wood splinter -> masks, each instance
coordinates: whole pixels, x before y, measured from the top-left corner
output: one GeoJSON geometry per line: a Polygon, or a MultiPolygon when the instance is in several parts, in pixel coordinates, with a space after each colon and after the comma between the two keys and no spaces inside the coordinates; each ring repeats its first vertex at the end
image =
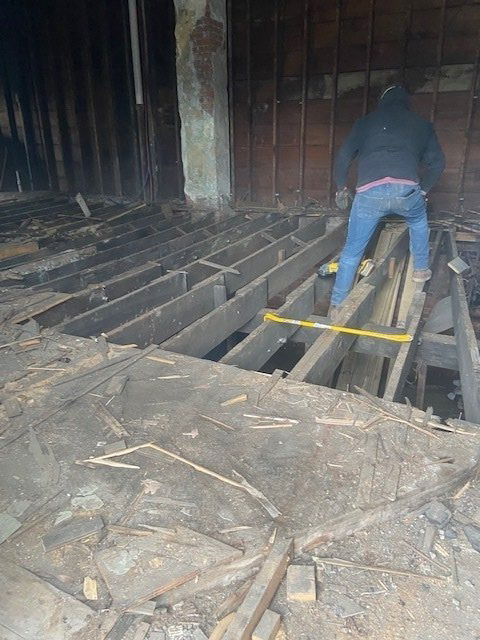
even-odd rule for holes
{"type": "Polygon", "coordinates": [[[109,458],[122,456],[141,449],[150,448],[185,464],[200,472],[215,478],[225,483],[243,490],[248,493],[260,503],[273,519],[281,518],[282,514],[270,501],[263,493],[251,485],[245,478],[235,471],[232,473],[241,480],[236,481],[215,472],[205,467],[180,456],[151,442],[129,447],[129,448],[80,461],[83,463],[104,464],[110,466],[115,466],[138,469],[138,467],[124,463],[116,463],[109,458]]]}

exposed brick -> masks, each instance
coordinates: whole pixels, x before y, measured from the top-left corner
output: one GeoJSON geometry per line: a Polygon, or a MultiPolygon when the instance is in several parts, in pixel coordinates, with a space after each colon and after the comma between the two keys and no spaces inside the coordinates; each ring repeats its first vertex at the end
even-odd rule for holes
{"type": "Polygon", "coordinates": [[[213,62],[212,58],[216,51],[225,45],[224,32],[225,26],[220,22],[211,18],[210,4],[207,0],[205,15],[197,21],[191,35],[192,42],[193,62],[200,88],[199,97],[202,108],[209,113],[213,113],[214,99],[213,74],[213,62]]]}

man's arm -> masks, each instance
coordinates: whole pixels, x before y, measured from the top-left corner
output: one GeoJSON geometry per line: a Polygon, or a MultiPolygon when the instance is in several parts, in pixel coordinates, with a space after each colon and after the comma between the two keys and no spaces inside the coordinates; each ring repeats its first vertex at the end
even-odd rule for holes
{"type": "Polygon", "coordinates": [[[421,180],[420,185],[423,192],[427,193],[438,180],[445,168],[445,157],[437,138],[435,131],[432,129],[431,134],[428,140],[421,162],[427,168],[421,180]]]}
{"type": "Polygon", "coordinates": [[[335,161],[334,172],[334,178],[338,191],[346,187],[348,171],[352,162],[359,150],[359,131],[358,120],[353,126],[346,140],[345,140],[338,153],[335,161]]]}

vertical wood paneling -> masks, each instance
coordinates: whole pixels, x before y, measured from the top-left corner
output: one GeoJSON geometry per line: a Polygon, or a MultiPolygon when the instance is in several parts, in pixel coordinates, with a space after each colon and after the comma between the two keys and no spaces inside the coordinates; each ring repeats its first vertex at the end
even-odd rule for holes
{"type": "Polygon", "coordinates": [[[393,83],[404,83],[412,94],[413,108],[426,119],[433,118],[447,157],[447,169],[432,194],[431,201],[436,207],[441,201],[444,209],[453,206],[464,193],[469,202],[480,199],[480,117],[475,106],[475,90],[470,88],[472,67],[478,75],[476,34],[480,29],[480,5],[442,0],[432,3],[405,0],[352,2],[348,0],[282,0],[279,16],[277,3],[267,0],[238,0],[237,11],[232,0],[236,22],[233,42],[235,101],[235,185],[237,196],[269,205],[278,196],[282,202],[293,204],[314,199],[323,204],[329,203],[334,192],[333,165],[336,151],[357,118],[372,109],[382,90],[393,83]]]}
{"type": "MultiPolygon", "coordinates": [[[[4,0],[0,9],[0,36],[4,47],[17,54],[3,56],[6,78],[16,78],[15,87],[3,81],[0,102],[7,104],[10,96],[15,120],[11,134],[19,137],[15,149],[23,148],[21,162],[28,168],[22,171],[26,188],[30,166],[35,189],[60,187],[65,190],[140,198],[143,184],[147,181],[150,198],[181,197],[183,184],[176,91],[174,21],[173,0],[139,0],[145,20],[142,25],[142,44],[146,79],[146,105],[148,110],[139,130],[133,93],[127,0],[79,0],[70,4],[60,0],[4,0]],[[140,144],[149,159],[148,171],[140,170],[140,144]],[[7,28],[7,23],[18,24],[21,28],[7,28]]],[[[12,163],[16,165],[21,161],[12,158],[12,163]]]]}

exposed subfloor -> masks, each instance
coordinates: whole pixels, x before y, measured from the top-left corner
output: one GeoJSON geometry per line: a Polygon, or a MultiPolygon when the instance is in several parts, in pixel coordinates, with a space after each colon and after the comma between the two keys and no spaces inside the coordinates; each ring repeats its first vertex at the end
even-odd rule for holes
{"type": "MultiPolygon", "coordinates": [[[[290,562],[316,568],[316,601],[295,603],[287,597],[283,572],[263,604],[283,616],[277,639],[304,640],[355,638],[423,640],[480,637],[480,621],[476,595],[480,572],[480,498],[476,484],[480,432],[477,424],[455,420],[441,422],[431,413],[388,401],[401,398],[412,362],[459,371],[467,415],[478,415],[479,356],[461,276],[450,276],[455,336],[422,332],[427,297],[421,288],[408,286],[407,231],[397,224],[387,226],[378,243],[374,270],[355,286],[342,312],[343,324],[394,332],[410,331],[416,339],[403,344],[263,322],[266,308],[287,316],[319,318],[330,284],[314,275],[318,264],[336,254],[342,243],[345,221],[322,213],[254,211],[218,221],[214,212],[199,215],[182,205],[110,204],[89,199],[90,219],[67,197],[45,193],[31,200],[1,204],[2,233],[0,319],[0,433],[1,479],[0,526],[1,582],[0,639],[202,640],[226,618],[230,625],[224,640],[240,640],[231,630],[242,618],[235,610],[249,602],[271,554],[293,539],[290,562]],[[304,344],[290,368],[278,358],[282,344],[304,344]],[[339,365],[337,385],[349,390],[359,383],[374,395],[328,388],[339,365]],[[386,359],[392,362],[384,386],[378,386],[386,359]],[[382,311],[388,307],[398,307],[395,319],[382,311]]],[[[451,232],[445,238],[452,256],[457,249],[451,232]]],[[[445,239],[437,233],[432,246],[436,254],[445,239]]],[[[434,279],[429,303],[441,298],[436,289],[434,279]]]]}
{"type": "MultiPolygon", "coordinates": [[[[192,579],[159,595],[156,613],[143,619],[146,638],[190,638],[198,626],[207,636],[214,626],[222,603],[257,571],[272,540],[295,536],[299,564],[317,564],[317,602],[287,602],[284,581],[270,607],[284,617],[279,639],[354,638],[476,638],[480,628],[476,594],[480,577],[480,557],[465,537],[463,525],[475,523],[480,505],[474,470],[480,435],[465,422],[458,433],[417,429],[387,420],[368,425],[379,409],[346,392],[287,380],[159,350],[148,352],[121,372],[129,377],[122,391],[107,388],[122,362],[61,383],[110,359],[134,356],[140,351],[49,332],[40,341],[2,350],[4,394],[18,399],[23,414],[9,419],[2,413],[2,511],[15,517],[21,527],[1,544],[2,559],[24,568],[58,589],[47,606],[19,608],[18,595],[5,577],[11,565],[5,563],[1,621],[3,638],[131,638],[106,633],[128,603],[167,585],[172,579],[162,566],[193,565],[192,579]],[[95,465],[84,461],[104,453],[105,445],[123,438],[127,447],[151,442],[231,480],[239,473],[283,514],[275,521],[254,496],[156,450],[145,449],[110,460],[135,465],[135,469],[95,465]],[[103,524],[99,533],[46,552],[41,538],[66,525],[100,516],[103,524]],[[449,522],[434,526],[422,515],[423,505],[437,492],[454,514],[449,522]],[[322,564],[320,557],[335,558],[422,575],[400,575],[322,564]],[[146,540],[154,551],[143,570],[140,588],[132,577],[138,571],[138,549],[146,540]],[[82,589],[85,575],[97,580],[99,600],[86,602],[82,589]],[[230,546],[207,550],[193,531],[230,546]],[[79,611],[58,597],[64,592],[90,607],[79,611]],[[75,611],[78,628],[76,634],[61,618],[66,611],[75,611]],[[338,525],[334,519],[350,513],[349,526],[338,525]],[[122,535],[109,529],[115,524],[128,527],[122,535]],[[300,549],[309,540],[315,546],[310,553],[300,549]],[[425,536],[433,528],[434,542],[426,543],[425,536]],[[66,398],[79,398],[67,406],[61,404],[66,398]],[[406,509],[398,500],[408,494],[406,509]]],[[[3,341],[28,339],[28,330],[4,328],[3,341]]],[[[32,575],[13,576],[24,598],[32,575]]],[[[131,634],[143,618],[122,614],[131,634]]],[[[397,417],[408,415],[408,407],[385,403],[397,417]]]]}

